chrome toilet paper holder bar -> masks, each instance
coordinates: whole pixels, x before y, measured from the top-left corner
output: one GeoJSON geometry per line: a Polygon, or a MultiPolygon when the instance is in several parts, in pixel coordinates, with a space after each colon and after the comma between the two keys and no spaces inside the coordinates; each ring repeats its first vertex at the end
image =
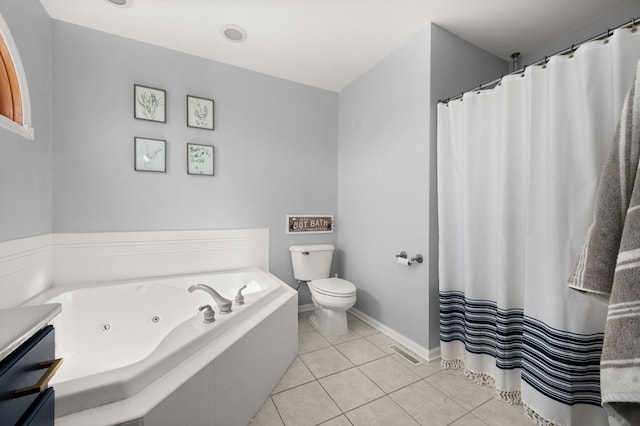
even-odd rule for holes
{"type": "MultiPolygon", "coordinates": [[[[416,256],[411,258],[408,262],[408,265],[410,265],[414,262],[421,263],[423,262],[423,256],[420,254],[416,254],[416,256]]],[[[400,253],[395,255],[396,258],[399,258],[408,259],[408,255],[405,251],[401,251],[400,253]]]]}

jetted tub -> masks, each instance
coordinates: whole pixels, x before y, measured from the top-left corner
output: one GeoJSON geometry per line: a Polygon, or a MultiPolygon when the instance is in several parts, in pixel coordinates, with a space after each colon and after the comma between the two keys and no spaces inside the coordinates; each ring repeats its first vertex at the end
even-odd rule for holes
{"type": "Polygon", "coordinates": [[[286,285],[273,276],[256,268],[241,270],[158,278],[141,281],[119,283],[89,287],[53,287],[30,300],[25,304],[62,303],[62,313],[51,322],[56,328],[56,357],[64,358],[63,364],[51,383],[55,388],[56,417],[62,416],[128,398],[135,394],[243,320],[250,318],[253,313],[288,289],[286,285]],[[244,284],[245,305],[237,306],[234,301],[231,314],[221,314],[212,297],[204,291],[187,292],[188,287],[200,283],[208,285],[230,300],[244,284]],[[199,306],[210,304],[216,313],[215,322],[205,324],[199,306]]]}

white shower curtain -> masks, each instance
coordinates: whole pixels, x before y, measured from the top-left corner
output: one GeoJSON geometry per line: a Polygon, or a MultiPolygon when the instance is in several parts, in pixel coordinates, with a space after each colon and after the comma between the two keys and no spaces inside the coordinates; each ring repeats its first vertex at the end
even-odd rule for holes
{"type": "Polygon", "coordinates": [[[607,305],[567,288],[567,280],[592,219],[594,202],[600,174],[611,144],[625,95],[631,83],[640,54],[640,32],[620,28],[606,41],[590,42],[579,47],[573,54],[551,57],[545,66],[528,67],[522,75],[506,76],[496,88],[464,94],[462,99],[438,105],[438,192],[439,224],[441,352],[444,366],[462,369],[469,377],[494,387],[498,396],[509,402],[523,402],[524,410],[540,424],[577,425],[606,425],[608,417],[600,406],[599,363],[607,305]]]}

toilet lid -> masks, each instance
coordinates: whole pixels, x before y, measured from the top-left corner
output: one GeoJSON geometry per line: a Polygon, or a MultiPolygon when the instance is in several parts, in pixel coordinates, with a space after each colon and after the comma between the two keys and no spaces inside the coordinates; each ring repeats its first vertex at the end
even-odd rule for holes
{"type": "Polygon", "coordinates": [[[328,278],[324,279],[313,280],[308,283],[317,291],[327,295],[339,297],[347,297],[355,294],[356,288],[354,284],[346,280],[338,278],[328,278]]]}

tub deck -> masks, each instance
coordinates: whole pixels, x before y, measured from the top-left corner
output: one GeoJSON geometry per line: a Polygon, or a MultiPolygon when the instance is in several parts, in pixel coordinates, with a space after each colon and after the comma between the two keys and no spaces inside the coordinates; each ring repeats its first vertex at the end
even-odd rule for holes
{"type": "MultiPolygon", "coordinates": [[[[221,419],[217,424],[236,424],[222,422],[223,418],[243,415],[250,420],[297,353],[297,293],[276,277],[257,268],[158,278],[151,280],[125,282],[81,288],[55,287],[30,300],[27,304],[62,303],[62,313],[53,321],[57,334],[56,356],[65,358],[65,370],[51,382],[56,392],[56,424],[114,424],[155,415],[182,412],[171,408],[165,413],[166,403],[162,401],[175,393],[190,392],[188,384],[208,376],[211,382],[211,392],[207,411],[195,412],[191,409],[181,413],[180,425],[185,418],[198,414],[221,419]],[[204,292],[189,293],[186,288],[197,283],[209,284],[225,297],[231,299],[242,285],[247,284],[244,306],[234,306],[231,314],[221,315],[210,295],[204,292]],[[246,391],[256,395],[257,406],[235,407],[239,414],[232,414],[233,398],[222,391],[250,372],[252,378],[246,391]],[[216,312],[216,322],[205,325],[197,307],[211,304],[216,312]],[[256,381],[265,383],[264,392],[253,390],[256,381]],[[272,349],[272,357],[263,358],[272,349]],[[265,369],[255,370],[261,364],[265,369]]],[[[199,398],[189,394],[186,398],[199,398]]]]}

